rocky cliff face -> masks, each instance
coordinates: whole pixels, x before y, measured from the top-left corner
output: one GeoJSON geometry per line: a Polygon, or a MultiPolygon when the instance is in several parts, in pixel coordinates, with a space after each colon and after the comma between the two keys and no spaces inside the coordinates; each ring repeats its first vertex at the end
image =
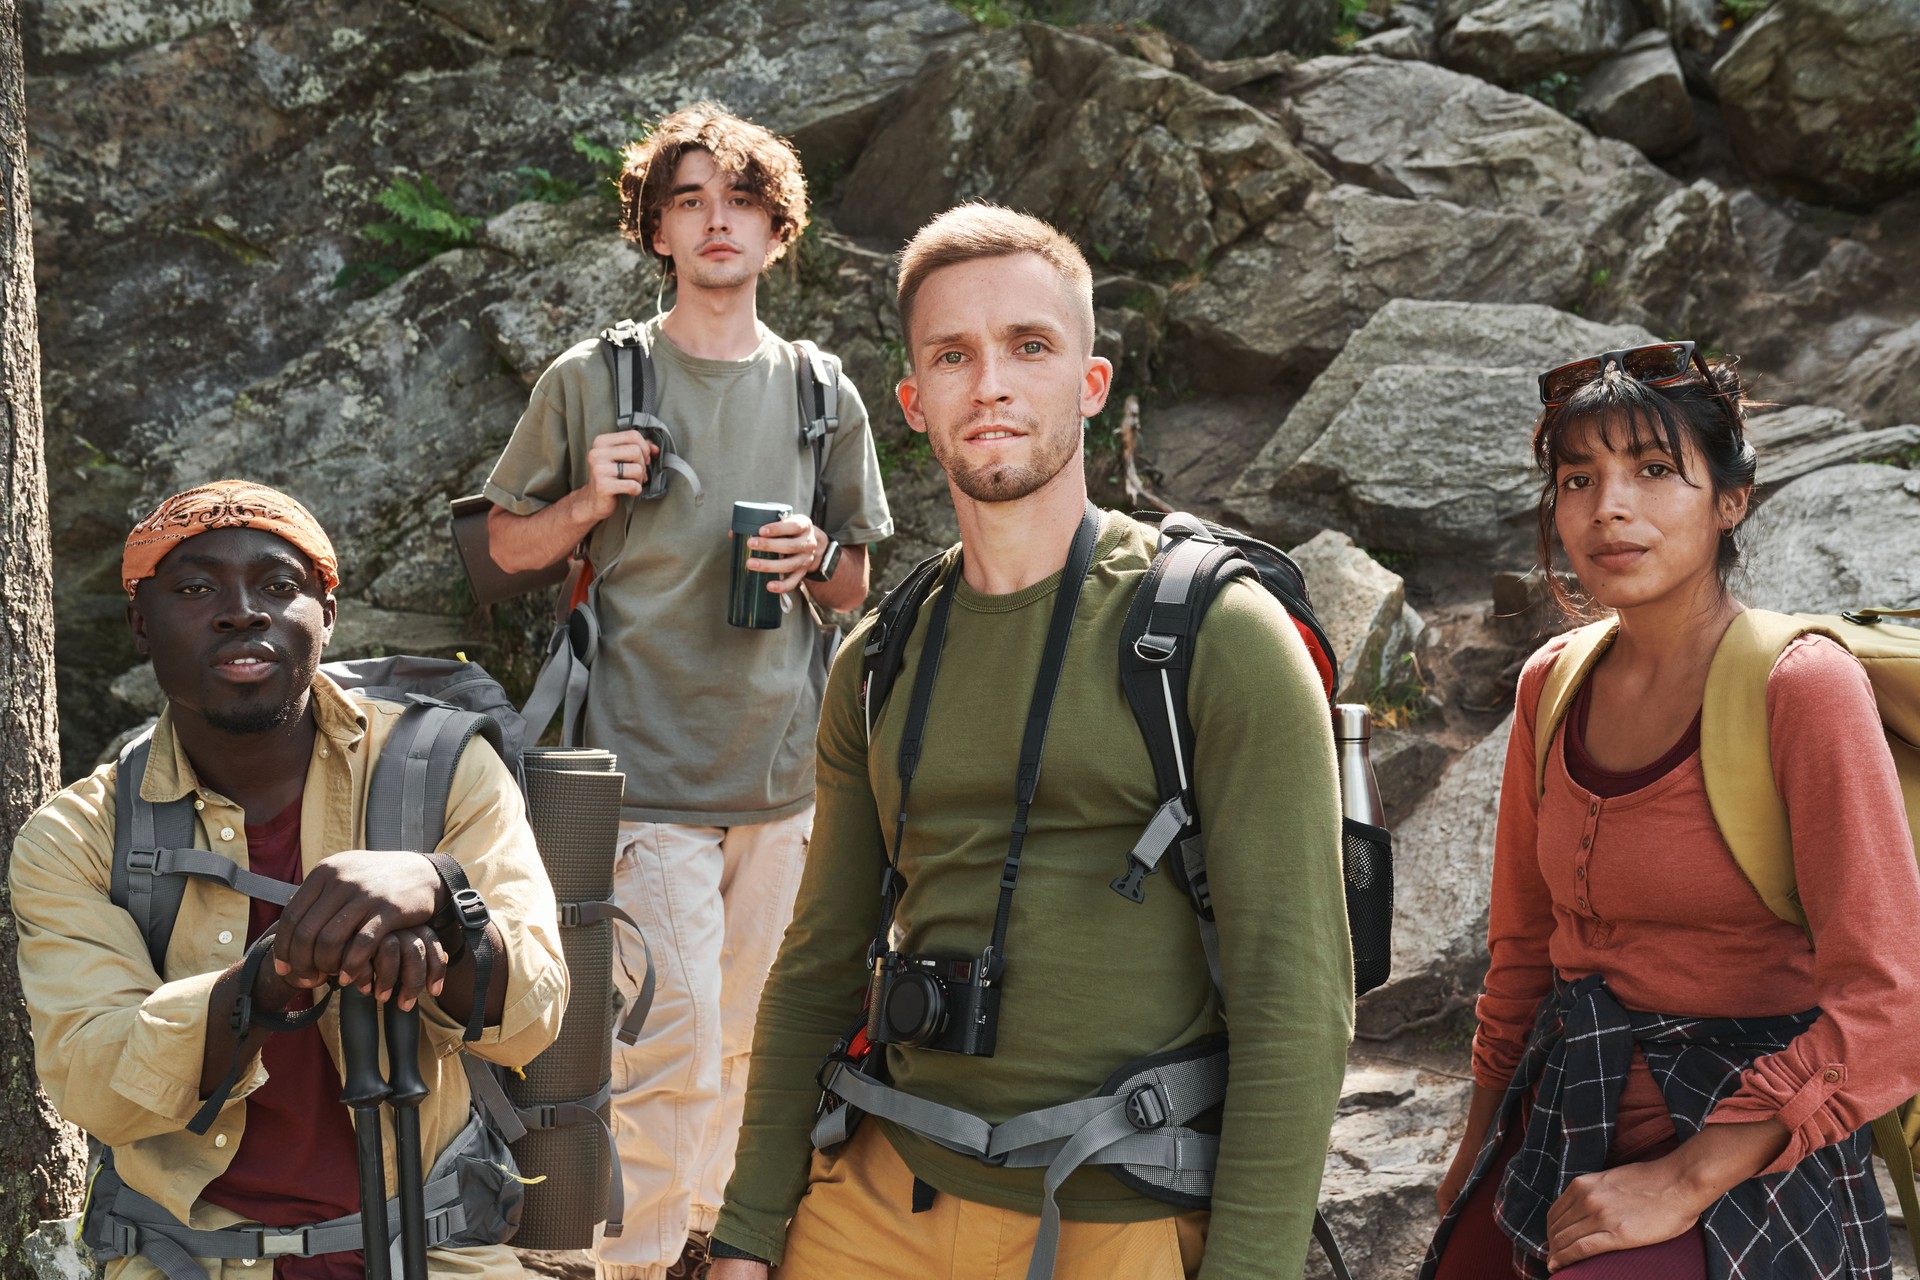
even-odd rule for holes
{"type": "Polygon", "coordinates": [[[71,776],[154,705],[124,637],[117,551],[130,517],[167,491],[222,474],[245,474],[296,492],[337,535],[344,569],[341,650],[464,651],[522,683],[544,630],[542,601],[473,609],[445,532],[445,501],[478,487],[545,363],[574,340],[655,304],[652,267],[616,236],[591,155],[671,107],[712,96],[797,140],[821,217],[762,293],[768,323],[838,351],[874,412],[902,534],[880,551],[880,583],[954,535],[940,475],[890,403],[902,366],[888,255],[925,219],[958,199],[994,199],[1046,216],[1079,238],[1096,266],[1100,349],[1120,365],[1115,407],[1089,434],[1095,495],[1125,505],[1114,428],[1125,395],[1140,400],[1145,481],[1167,499],[1296,547],[1353,654],[1342,681],[1398,728],[1376,744],[1404,871],[1396,979],[1362,1009],[1362,1062],[1328,1168],[1339,1224],[1366,1239],[1372,1274],[1401,1274],[1426,1231],[1425,1200],[1457,1127],[1463,1009],[1483,963],[1485,869],[1501,734],[1518,660],[1551,622],[1507,572],[1530,566],[1532,376],[1551,361],[1669,335],[1740,353],[1778,410],[1754,421],[1766,492],[1752,542],[1755,602],[1795,608],[1920,599],[1920,287],[1920,8],[1856,0],[1777,0],[1769,10],[1702,0],[1248,0],[1079,6],[1087,26],[975,24],[1019,10],[1059,21],[1069,7],[884,0],[657,3],[643,0],[28,0],[29,105],[53,497],[63,743],[71,776]],[[386,252],[363,235],[391,182],[426,176],[472,231],[379,292],[337,276],[386,252]]]}

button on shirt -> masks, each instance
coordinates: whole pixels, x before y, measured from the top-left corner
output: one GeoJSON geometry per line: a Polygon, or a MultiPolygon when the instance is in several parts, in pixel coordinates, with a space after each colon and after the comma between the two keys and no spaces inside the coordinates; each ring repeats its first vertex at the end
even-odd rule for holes
{"type": "MultiPolygon", "coordinates": [[[[220,885],[189,881],[161,973],[156,974],[133,918],[109,901],[118,766],[108,764],[55,796],[20,830],[9,873],[19,934],[19,969],[33,1030],[36,1069],[61,1115],[113,1148],[117,1171],[127,1184],[197,1228],[218,1228],[239,1216],[201,1198],[203,1190],[228,1169],[247,1129],[247,1100],[266,1080],[267,1066],[257,1059],[204,1139],[184,1129],[197,1107],[210,995],[219,975],[242,957],[250,900],[220,885]]],[[[492,749],[476,739],[454,774],[441,849],[460,861],[503,934],[507,987],[504,1017],[466,1050],[492,1062],[522,1066],[558,1034],[568,990],[552,888],[535,850],[519,790],[492,749]]],[[[301,802],[300,860],[304,875],[331,853],[364,847],[366,793],[373,763],[402,711],[396,704],[354,700],[323,676],[314,685],[313,711],[319,731],[301,802]]],[[[156,804],[196,797],[196,841],[248,867],[243,811],[199,781],[165,714],[157,725],[141,795],[156,804]]],[[[469,1093],[464,1071],[451,1055],[461,1051],[462,1026],[430,999],[422,1001],[423,1068],[431,1093],[421,1109],[423,1148],[430,1162],[468,1121],[469,1093]]],[[[471,1275],[519,1275],[510,1249],[463,1250],[471,1275]]],[[[318,1027],[336,1072],[340,1063],[337,1013],[330,1007],[318,1027]]],[[[389,1124],[385,1141],[387,1192],[392,1195],[394,1145],[389,1124]]],[[[137,1258],[121,1273],[122,1279],[160,1274],[137,1258]]],[[[209,1266],[215,1280],[229,1268],[209,1266]]]]}

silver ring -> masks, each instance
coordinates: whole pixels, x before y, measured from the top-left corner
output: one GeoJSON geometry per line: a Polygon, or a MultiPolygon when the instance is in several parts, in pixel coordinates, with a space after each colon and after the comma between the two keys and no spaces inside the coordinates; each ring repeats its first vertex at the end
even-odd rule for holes
{"type": "Polygon", "coordinates": [[[616,460],[616,478],[624,480],[624,460],[616,460]]]}

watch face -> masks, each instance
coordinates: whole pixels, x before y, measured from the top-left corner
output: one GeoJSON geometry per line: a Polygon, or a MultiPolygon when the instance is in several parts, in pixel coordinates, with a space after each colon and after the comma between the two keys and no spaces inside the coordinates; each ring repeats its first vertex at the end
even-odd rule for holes
{"type": "Polygon", "coordinates": [[[830,580],[836,572],[842,553],[842,547],[836,542],[831,542],[828,547],[816,572],[820,580],[830,580]]]}

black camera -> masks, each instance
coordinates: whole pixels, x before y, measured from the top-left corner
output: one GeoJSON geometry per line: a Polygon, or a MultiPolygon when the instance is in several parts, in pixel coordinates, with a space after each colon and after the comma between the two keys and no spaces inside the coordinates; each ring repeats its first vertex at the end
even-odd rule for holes
{"type": "Polygon", "coordinates": [[[973,1056],[994,1056],[1000,997],[999,976],[990,951],[978,957],[903,954],[891,951],[881,954],[874,964],[870,988],[867,1034],[872,1043],[931,1049],[973,1056]]]}

